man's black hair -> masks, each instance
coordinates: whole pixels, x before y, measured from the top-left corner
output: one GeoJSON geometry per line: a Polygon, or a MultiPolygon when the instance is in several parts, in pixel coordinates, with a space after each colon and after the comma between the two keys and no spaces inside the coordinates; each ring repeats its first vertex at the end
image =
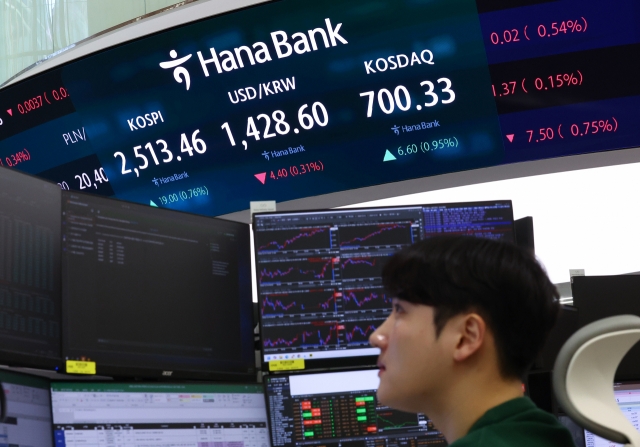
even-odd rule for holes
{"type": "Polygon", "coordinates": [[[465,312],[475,312],[484,318],[496,341],[501,373],[505,377],[523,378],[537,356],[556,321],[559,310],[559,294],[542,267],[532,254],[512,244],[468,236],[438,236],[416,243],[394,255],[384,267],[383,280],[386,289],[391,295],[410,302],[435,307],[434,320],[437,337],[451,318],[465,312]]]}

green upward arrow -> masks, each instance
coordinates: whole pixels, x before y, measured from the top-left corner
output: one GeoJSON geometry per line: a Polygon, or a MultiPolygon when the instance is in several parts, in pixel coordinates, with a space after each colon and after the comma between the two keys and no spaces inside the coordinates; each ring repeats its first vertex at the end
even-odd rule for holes
{"type": "Polygon", "coordinates": [[[388,150],[387,149],[383,160],[383,162],[384,162],[396,160],[396,157],[388,150]]]}
{"type": "Polygon", "coordinates": [[[155,204],[151,199],[150,204],[150,206],[154,207],[158,207],[157,204],[155,204]]]}

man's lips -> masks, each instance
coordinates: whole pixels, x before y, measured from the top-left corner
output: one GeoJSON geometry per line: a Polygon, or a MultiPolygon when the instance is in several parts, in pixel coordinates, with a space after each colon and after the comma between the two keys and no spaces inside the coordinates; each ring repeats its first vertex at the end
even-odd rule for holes
{"type": "Polygon", "coordinates": [[[377,367],[379,368],[380,372],[382,372],[386,370],[386,368],[384,364],[380,361],[377,362],[377,367]]]}

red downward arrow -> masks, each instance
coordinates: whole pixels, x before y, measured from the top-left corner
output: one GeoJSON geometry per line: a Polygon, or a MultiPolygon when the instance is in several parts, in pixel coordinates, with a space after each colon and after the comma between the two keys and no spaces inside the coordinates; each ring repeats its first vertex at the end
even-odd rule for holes
{"type": "Polygon", "coordinates": [[[506,135],[507,139],[512,143],[514,139],[515,134],[510,134],[506,135]]]}
{"type": "Polygon", "coordinates": [[[266,180],[266,172],[258,174],[255,174],[255,177],[263,184],[265,184],[266,180]]]}
{"type": "Polygon", "coordinates": [[[8,109],[7,112],[11,117],[12,115],[12,109],[8,109]]]}

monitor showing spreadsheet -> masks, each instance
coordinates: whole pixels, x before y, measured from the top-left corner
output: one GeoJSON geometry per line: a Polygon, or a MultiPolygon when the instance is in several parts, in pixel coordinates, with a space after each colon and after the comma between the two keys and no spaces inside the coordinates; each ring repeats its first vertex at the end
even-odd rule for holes
{"type": "Polygon", "coordinates": [[[269,447],[266,410],[262,387],[258,385],[223,384],[139,383],[83,383],[53,382],[51,386],[53,429],[56,447],[115,445],[125,447],[158,447],[171,446],[192,447],[269,447]]]}
{"type": "Polygon", "coordinates": [[[51,432],[52,423],[51,414],[51,402],[49,392],[49,380],[39,377],[1,370],[0,375],[0,380],[6,399],[6,416],[0,424],[0,446],[21,447],[53,447],[53,440],[51,432]]]}
{"type": "MultiPolygon", "coordinates": [[[[620,383],[614,385],[614,394],[620,408],[629,421],[633,424],[636,429],[640,430],[639,418],[640,412],[640,383],[637,382],[633,383],[620,383]]],[[[622,444],[617,444],[599,437],[587,430],[584,430],[585,436],[585,443],[586,447],[622,447],[622,444]]]]}
{"type": "Polygon", "coordinates": [[[392,409],[378,402],[376,395],[379,381],[377,369],[344,372],[267,376],[265,382],[272,447],[443,447],[447,445],[442,433],[435,429],[432,423],[425,414],[408,413],[392,409]]]}

